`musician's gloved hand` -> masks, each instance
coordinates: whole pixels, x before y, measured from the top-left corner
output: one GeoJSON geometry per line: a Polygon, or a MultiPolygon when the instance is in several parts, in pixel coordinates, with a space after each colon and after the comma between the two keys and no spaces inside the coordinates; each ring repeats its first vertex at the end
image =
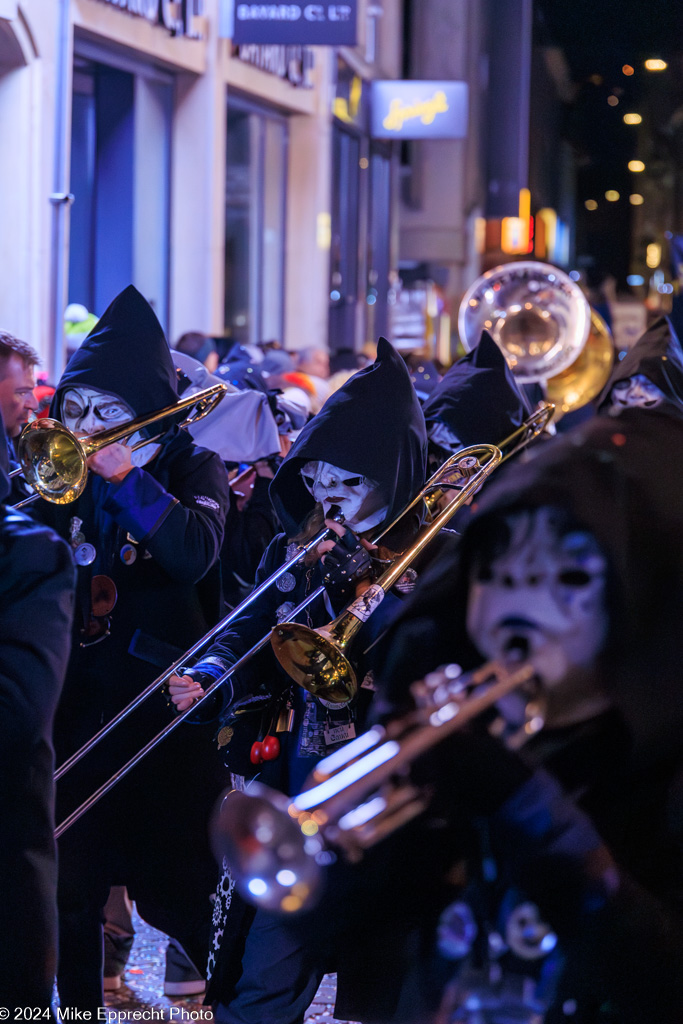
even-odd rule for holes
{"type": "Polygon", "coordinates": [[[360,581],[371,578],[374,574],[371,552],[376,548],[367,541],[359,538],[349,529],[332,520],[326,520],[326,525],[338,535],[338,541],[329,540],[320,544],[318,550],[322,555],[321,561],[324,569],[323,582],[326,590],[334,604],[343,604],[356,597],[356,586],[360,581]]]}

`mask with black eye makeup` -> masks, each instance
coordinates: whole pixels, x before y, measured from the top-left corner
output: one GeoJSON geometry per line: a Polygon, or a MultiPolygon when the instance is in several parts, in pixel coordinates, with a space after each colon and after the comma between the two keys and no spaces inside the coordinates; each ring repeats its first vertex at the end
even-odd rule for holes
{"type": "Polygon", "coordinates": [[[134,412],[124,401],[114,394],[100,391],[96,389],[83,387],[67,388],[62,397],[61,408],[62,422],[70,430],[83,436],[102,431],[110,427],[124,424],[134,418],[134,412]]]}
{"type": "MultiPolygon", "coordinates": [[[[62,423],[78,437],[85,437],[124,425],[136,417],[132,408],[116,394],[85,387],[72,387],[66,389],[61,400],[61,410],[62,423]]],[[[152,444],[140,448],[132,453],[131,458],[133,465],[142,466],[151,460],[159,449],[159,445],[152,444]]],[[[132,448],[143,438],[141,432],[137,432],[120,443],[132,448]]]]}
{"type": "Polygon", "coordinates": [[[329,517],[331,508],[336,505],[344,515],[345,524],[357,532],[362,532],[381,522],[387,512],[387,504],[380,492],[378,485],[364,476],[328,463],[313,460],[306,463],[300,471],[302,481],[314,500],[322,505],[325,517],[329,517]]]}
{"type": "Polygon", "coordinates": [[[659,407],[666,398],[664,392],[655,384],[642,374],[637,374],[624,380],[618,381],[613,385],[610,395],[611,406],[610,412],[619,412],[622,408],[634,407],[647,409],[659,407]]]}
{"type": "Polygon", "coordinates": [[[530,657],[542,650],[557,650],[557,663],[567,669],[588,667],[592,664],[605,643],[608,622],[605,601],[606,559],[593,535],[581,529],[564,530],[562,512],[546,507],[506,517],[507,537],[494,552],[474,564],[468,600],[467,629],[472,640],[483,656],[506,660],[530,657]]]}

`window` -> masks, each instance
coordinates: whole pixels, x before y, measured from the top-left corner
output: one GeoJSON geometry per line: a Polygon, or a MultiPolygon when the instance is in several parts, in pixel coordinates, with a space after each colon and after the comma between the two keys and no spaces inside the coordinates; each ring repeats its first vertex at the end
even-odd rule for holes
{"type": "Polygon", "coordinates": [[[228,103],[226,160],[225,329],[230,338],[245,344],[283,340],[284,314],[284,255],[286,176],[288,136],[286,119],[273,111],[250,104],[230,93],[228,103]]]}

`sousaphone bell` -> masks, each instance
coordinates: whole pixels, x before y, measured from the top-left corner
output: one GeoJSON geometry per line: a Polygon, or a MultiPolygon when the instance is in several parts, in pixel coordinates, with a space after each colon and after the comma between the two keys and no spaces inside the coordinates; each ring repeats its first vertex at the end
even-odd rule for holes
{"type": "Polygon", "coordinates": [[[547,399],[557,405],[556,418],[585,404],[600,393],[609,377],[613,362],[613,342],[605,322],[590,306],[579,286],[563,271],[551,265],[535,261],[519,261],[499,266],[480,276],[469,288],[461,302],[458,319],[459,335],[464,348],[469,352],[478,344],[483,330],[487,330],[501,349],[519,384],[540,383],[547,399]]]}

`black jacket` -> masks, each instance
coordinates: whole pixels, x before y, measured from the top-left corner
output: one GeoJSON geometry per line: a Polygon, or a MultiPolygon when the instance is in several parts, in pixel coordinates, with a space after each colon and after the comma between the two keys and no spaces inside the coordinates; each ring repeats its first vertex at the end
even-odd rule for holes
{"type": "MultiPolygon", "coordinates": [[[[73,604],[74,570],[69,548],[53,531],[0,504],[0,763],[0,811],[3,823],[0,845],[0,925],[6,937],[0,968],[0,1001],[8,1007],[32,1005],[46,1009],[50,1006],[56,961],[56,861],[55,857],[52,723],[67,664],[73,604]]],[[[4,430],[0,418],[0,502],[4,502],[10,492],[4,430]]]]}
{"type": "MultiPolygon", "coordinates": [[[[122,708],[179,655],[199,639],[220,616],[220,577],[218,563],[228,499],[227,473],[218,455],[195,446],[189,436],[168,420],[159,453],[142,468],[135,467],[121,483],[111,483],[90,472],[85,490],[76,502],[61,507],[41,501],[37,514],[70,541],[78,518],[80,531],[97,552],[92,565],[78,565],[77,603],[71,660],[57,717],[55,739],[59,761],[70,754],[122,708]],[[116,603],[110,613],[109,635],[96,644],[82,647],[91,617],[93,579],[107,576],[117,589],[116,603]]],[[[131,286],[118,296],[69,362],[53,400],[53,413],[58,419],[65,387],[86,386],[116,393],[140,416],[176,402],[176,375],[164,334],[148,302],[131,286]]],[[[168,712],[160,696],[154,697],[117,735],[116,750],[99,748],[87,766],[99,763],[104,773],[120,763],[168,721],[168,712]]],[[[81,764],[59,787],[63,803],[92,790],[92,778],[81,764]]]]}
{"type": "MultiPolygon", "coordinates": [[[[383,487],[389,503],[384,523],[389,524],[419,489],[424,481],[426,440],[422,413],[403,361],[385,339],[380,339],[376,363],[351,377],[327,402],[319,414],[305,426],[270,486],[271,499],[281,521],[294,536],[316,504],[302,483],[299,471],[311,459],[323,460],[369,476],[383,487]],[[376,421],[377,433],[368,437],[367,426],[371,419],[376,421]]],[[[219,637],[195,668],[217,674],[231,665],[279,621],[286,621],[292,609],[323,581],[320,564],[295,566],[287,578],[272,587],[219,637]]],[[[291,682],[267,649],[244,671],[224,684],[221,698],[204,711],[204,716],[216,713],[216,705],[224,719],[233,703],[258,690],[278,694],[290,689],[291,682]]],[[[256,582],[257,586],[298,549],[281,533],[269,545],[258,569],[256,582]]],[[[319,627],[331,620],[339,609],[318,598],[304,621],[319,627]]],[[[365,628],[374,636],[394,600],[391,595],[380,612],[373,615],[365,628]]],[[[300,706],[299,726],[304,711],[300,706]]],[[[349,717],[345,709],[340,717],[349,717]]]]}

